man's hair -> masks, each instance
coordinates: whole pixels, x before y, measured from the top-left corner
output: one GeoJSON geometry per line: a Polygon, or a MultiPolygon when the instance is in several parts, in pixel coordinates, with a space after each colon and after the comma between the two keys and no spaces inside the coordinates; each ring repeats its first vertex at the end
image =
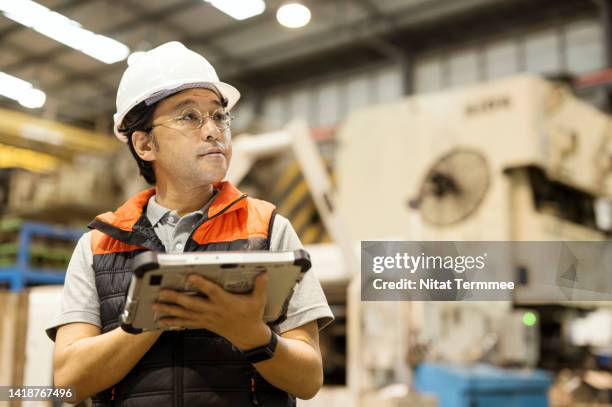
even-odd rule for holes
{"type": "Polygon", "coordinates": [[[128,140],[127,144],[131,153],[136,161],[139,168],[140,173],[149,185],[155,185],[156,179],[152,162],[143,160],[138,156],[132,142],[132,136],[135,131],[142,131],[147,132],[151,131],[152,122],[157,103],[147,106],[145,102],[141,102],[129,111],[126,115],[119,129],[119,131],[125,134],[128,140]]]}

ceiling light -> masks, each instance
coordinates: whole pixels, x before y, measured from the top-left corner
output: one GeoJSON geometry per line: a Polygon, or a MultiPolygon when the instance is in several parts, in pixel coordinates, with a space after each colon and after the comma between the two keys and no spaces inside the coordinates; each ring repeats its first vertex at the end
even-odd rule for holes
{"type": "Polygon", "coordinates": [[[46,100],[46,96],[44,92],[33,87],[33,84],[8,74],[0,72],[0,95],[10,98],[19,102],[23,106],[29,108],[38,108],[43,106],[46,100]]]}
{"type": "Polygon", "coordinates": [[[237,20],[244,20],[262,13],[265,11],[265,4],[263,0],[205,0],[205,1],[224,13],[237,20]]]}
{"type": "Polygon", "coordinates": [[[0,0],[0,9],[6,17],[15,21],[55,40],[108,64],[115,63],[128,57],[130,51],[127,46],[111,38],[103,36],[82,28],[81,24],[30,0],[0,0]]]}
{"type": "Polygon", "coordinates": [[[40,90],[32,88],[30,91],[23,94],[18,101],[22,106],[29,108],[39,108],[43,106],[46,100],[46,94],[40,90]]]}
{"type": "Polygon", "coordinates": [[[304,26],[308,24],[311,18],[311,13],[309,9],[305,6],[301,4],[297,3],[289,3],[285,4],[278,9],[276,16],[279,23],[284,26],[290,28],[299,28],[304,26]]]}

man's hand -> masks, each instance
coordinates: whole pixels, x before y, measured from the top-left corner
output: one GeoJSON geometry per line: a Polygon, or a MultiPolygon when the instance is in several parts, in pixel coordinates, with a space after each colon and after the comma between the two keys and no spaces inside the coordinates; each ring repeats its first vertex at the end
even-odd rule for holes
{"type": "Polygon", "coordinates": [[[207,329],[225,338],[241,350],[245,350],[265,345],[270,341],[270,328],[262,321],[266,302],[267,273],[263,272],[256,278],[254,289],[250,294],[233,294],[226,291],[221,287],[199,275],[194,274],[188,277],[188,282],[209,298],[183,294],[173,290],[165,289],[161,291],[158,299],[169,304],[156,303],[152,309],[169,315],[160,320],[160,325],[164,327],[177,327],[207,329]]]}
{"type": "MultiPolygon", "coordinates": [[[[266,291],[267,275],[264,273],[257,277],[253,292],[249,294],[231,294],[216,284],[198,275],[189,276],[188,281],[209,298],[203,298],[184,294],[171,290],[161,290],[159,300],[175,304],[154,304],[154,310],[169,314],[159,322],[164,326],[175,326],[187,328],[204,328],[224,337],[241,350],[245,350],[268,344],[271,336],[270,328],[263,322],[263,317],[266,300],[266,291]]],[[[269,383],[302,399],[310,399],[318,392],[323,382],[323,372],[318,340],[318,328],[316,320],[285,332],[280,335],[274,356],[270,359],[253,365],[269,383]]]]}

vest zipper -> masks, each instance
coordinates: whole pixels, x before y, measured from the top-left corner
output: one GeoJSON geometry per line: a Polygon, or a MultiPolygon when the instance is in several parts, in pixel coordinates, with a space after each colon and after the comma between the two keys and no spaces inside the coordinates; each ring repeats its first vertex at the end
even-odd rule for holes
{"type": "MultiPolygon", "coordinates": [[[[179,331],[180,343],[180,355],[175,354],[175,392],[180,389],[180,394],[175,394],[175,407],[183,407],[183,384],[182,380],[183,358],[182,351],[183,353],[183,332],[179,331]],[[176,363],[180,361],[180,366],[176,363]]],[[[192,230],[187,240],[184,250],[185,252],[189,251],[189,247],[191,246],[192,238],[193,233],[203,224],[208,221],[220,216],[241,200],[247,197],[246,193],[241,195],[241,196],[233,201],[213,216],[202,220],[192,230]]],[[[251,380],[250,384],[251,394],[251,400],[253,405],[258,405],[259,403],[256,396],[255,379],[253,373],[251,373],[251,380]]]]}
{"type": "Polygon", "coordinates": [[[188,247],[192,241],[192,237],[193,233],[198,230],[201,225],[225,213],[230,208],[237,203],[243,199],[247,197],[247,194],[242,194],[241,196],[233,201],[216,214],[209,218],[204,219],[197,224],[196,225],[191,232],[187,240],[186,247],[184,248],[184,252],[188,252],[188,247]]]}
{"type": "Polygon", "coordinates": [[[253,367],[251,365],[250,376],[250,383],[251,401],[253,405],[259,405],[259,402],[257,398],[256,387],[256,382],[255,371],[253,367]]]}

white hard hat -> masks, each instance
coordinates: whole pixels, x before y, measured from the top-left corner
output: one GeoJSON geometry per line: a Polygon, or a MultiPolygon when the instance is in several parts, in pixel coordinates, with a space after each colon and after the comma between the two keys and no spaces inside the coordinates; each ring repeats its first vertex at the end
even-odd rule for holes
{"type": "Polygon", "coordinates": [[[185,89],[196,88],[212,88],[218,91],[227,102],[226,108],[230,110],[240,98],[240,92],[232,86],[220,81],[213,66],[202,56],[188,49],[181,42],[173,41],[161,45],[142,54],[128,61],[128,66],[121,79],[117,93],[116,104],[117,110],[114,116],[114,133],[122,142],[127,142],[127,137],[118,130],[126,114],[134,107],[143,101],[150,105],[166,97],[185,89]]]}

